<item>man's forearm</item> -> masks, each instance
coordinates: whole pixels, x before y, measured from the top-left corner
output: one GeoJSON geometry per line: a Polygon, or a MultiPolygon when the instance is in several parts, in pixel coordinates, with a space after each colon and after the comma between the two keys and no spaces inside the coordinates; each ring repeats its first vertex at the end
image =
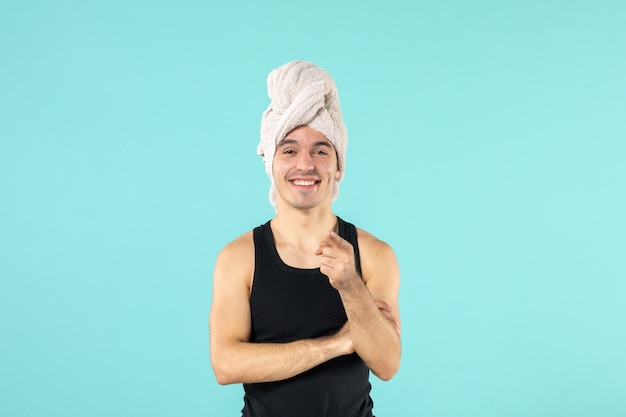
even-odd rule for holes
{"type": "Polygon", "coordinates": [[[337,335],[316,339],[310,339],[286,343],[261,343],[235,342],[212,349],[212,360],[217,381],[221,384],[273,382],[290,378],[336,357],[351,353],[353,350],[348,331],[344,328],[337,335]]]}
{"type": "Polygon", "coordinates": [[[352,339],[355,350],[376,376],[383,380],[391,379],[399,368],[401,353],[401,345],[398,331],[393,323],[382,314],[362,280],[358,279],[348,286],[339,291],[350,325],[352,339]]]}

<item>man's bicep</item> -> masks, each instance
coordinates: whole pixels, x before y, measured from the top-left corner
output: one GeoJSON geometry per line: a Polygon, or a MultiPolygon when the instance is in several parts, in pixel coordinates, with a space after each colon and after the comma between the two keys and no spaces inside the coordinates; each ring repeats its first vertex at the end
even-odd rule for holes
{"type": "Polygon", "coordinates": [[[385,315],[391,321],[399,325],[400,319],[398,304],[398,300],[400,283],[400,273],[398,263],[394,253],[390,246],[385,243],[378,241],[364,255],[363,270],[364,280],[366,285],[374,300],[382,302],[389,306],[391,311],[386,311],[385,315]]]}
{"type": "Polygon", "coordinates": [[[211,346],[218,349],[220,345],[235,342],[249,342],[251,327],[249,296],[251,272],[249,259],[245,259],[247,253],[240,247],[234,247],[226,247],[220,254],[216,262],[213,279],[213,297],[210,318],[210,330],[211,346]]]}

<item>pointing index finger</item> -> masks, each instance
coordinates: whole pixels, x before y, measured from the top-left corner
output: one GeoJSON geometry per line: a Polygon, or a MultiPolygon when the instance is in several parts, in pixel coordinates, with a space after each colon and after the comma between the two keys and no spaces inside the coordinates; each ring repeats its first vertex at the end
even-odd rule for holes
{"type": "Polygon", "coordinates": [[[341,237],[336,233],[336,232],[332,231],[328,234],[330,239],[336,247],[342,249],[346,249],[353,246],[350,243],[341,237]]]}

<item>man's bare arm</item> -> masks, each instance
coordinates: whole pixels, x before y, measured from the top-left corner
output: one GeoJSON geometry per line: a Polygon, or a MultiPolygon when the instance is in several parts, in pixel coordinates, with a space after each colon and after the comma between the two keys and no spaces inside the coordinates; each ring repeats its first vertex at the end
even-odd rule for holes
{"type": "Polygon", "coordinates": [[[401,346],[399,334],[400,322],[397,303],[400,277],[397,261],[390,246],[363,231],[359,231],[359,245],[361,252],[361,262],[363,277],[359,277],[354,267],[354,258],[353,249],[350,244],[333,233],[329,236],[330,244],[322,244],[318,252],[322,259],[322,272],[328,276],[331,284],[338,290],[348,317],[354,349],[365,362],[375,375],[384,380],[392,379],[399,367],[401,354],[401,346]]]}
{"type": "Polygon", "coordinates": [[[210,317],[210,346],[212,367],[219,384],[269,382],[286,379],[299,374],[333,358],[354,352],[350,334],[350,325],[348,324],[333,336],[281,344],[271,343],[250,343],[251,328],[249,299],[254,265],[254,248],[251,233],[247,233],[224,248],[217,259],[213,278],[213,299],[210,317]]]}

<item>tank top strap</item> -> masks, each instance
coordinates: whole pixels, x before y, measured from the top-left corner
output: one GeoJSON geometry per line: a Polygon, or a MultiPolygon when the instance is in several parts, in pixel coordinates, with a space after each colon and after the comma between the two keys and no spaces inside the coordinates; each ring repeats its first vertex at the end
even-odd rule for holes
{"type": "Polygon", "coordinates": [[[343,220],[337,215],[338,223],[338,234],[343,238],[352,244],[354,252],[356,269],[359,275],[362,277],[361,263],[360,256],[360,252],[358,242],[358,237],[356,227],[352,224],[343,220]]]}
{"type": "Polygon", "coordinates": [[[263,231],[268,227],[269,223],[268,221],[266,224],[257,227],[253,229],[253,239],[255,250],[255,263],[261,260],[263,253],[263,231]]]}
{"type": "Polygon", "coordinates": [[[251,295],[251,300],[254,298],[256,291],[255,291],[259,284],[263,272],[268,265],[268,256],[270,252],[270,249],[267,244],[264,236],[269,228],[269,220],[268,222],[253,229],[253,239],[255,251],[254,267],[252,288],[251,295]]]}

